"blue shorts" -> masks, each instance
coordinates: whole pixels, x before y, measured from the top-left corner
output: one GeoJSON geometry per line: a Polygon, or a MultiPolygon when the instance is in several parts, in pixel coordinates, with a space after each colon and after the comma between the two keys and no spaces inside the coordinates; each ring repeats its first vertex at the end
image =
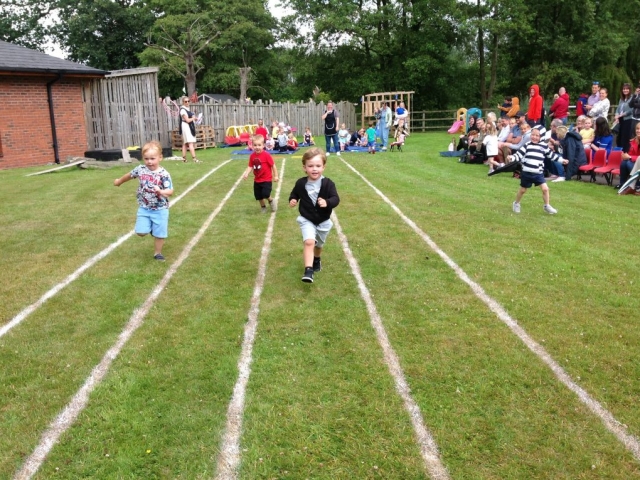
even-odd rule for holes
{"type": "Polygon", "coordinates": [[[135,227],[135,232],[138,234],[147,234],[151,233],[155,238],[167,238],[168,234],[168,227],[169,209],[150,210],[143,207],[139,207],[135,227]]]}
{"type": "Polygon", "coordinates": [[[375,147],[376,144],[374,139],[373,141],[369,141],[367,146],[371,148],[371,147],[375,147]]]}
{"type": "Polygon", "coordinates": [[[296,220],[302,231],[303,241],[312,239],[315,240],[315,246],[321,248],[325,245],[326,238],[333,225],[332,221],[329,219],[317,225],[302,216],[298,216],[296,220]]]}
{"type": "Polygon", "coordinates": [[[530,188],[532,185],[539,186],[546,183],[546,181],[543,174],[539,173],[531,173],[522,171],[520,174],[520,186],[524,188],[530,188]]]}

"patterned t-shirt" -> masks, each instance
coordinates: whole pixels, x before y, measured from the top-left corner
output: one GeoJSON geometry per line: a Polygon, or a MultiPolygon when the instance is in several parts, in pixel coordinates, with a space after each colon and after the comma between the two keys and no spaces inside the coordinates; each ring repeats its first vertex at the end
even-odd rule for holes
{"type": "Polygon", "coordinates": [[[131,171],[131,178],[139,178],[139,184],[137,192],[137,198],[139,205],[150,210],[157,210],[169,208],[169,200],[155,192],[156,186],[162,189],[173,189],[172,181],[169,173],[164,168],[160,167],[156,170],[152,171],[145,165],[139,165],[131,171]]]}

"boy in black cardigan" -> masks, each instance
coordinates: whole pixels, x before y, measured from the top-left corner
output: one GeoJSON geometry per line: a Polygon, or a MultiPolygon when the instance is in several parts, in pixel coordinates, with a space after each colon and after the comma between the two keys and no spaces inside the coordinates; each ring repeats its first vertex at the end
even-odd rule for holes
{"type": "Polygon", "coordinates": [[[304,153],[302,160],[303,168],[308,176],[298,179],[289,197],[291,207],[299,206],[299,214],[297,221],[301,229],[304,243],[303,254],[305,270],[301,281],[308,283],[313,283],[313,273],[321,270],[321,252],[327,236],[333,225],[330,219],[333,208],[337,207],[340,200],[334,182],[322,175],[326,164],[326,156],[324,151],[318,148],[311,148],[304,153]]]}

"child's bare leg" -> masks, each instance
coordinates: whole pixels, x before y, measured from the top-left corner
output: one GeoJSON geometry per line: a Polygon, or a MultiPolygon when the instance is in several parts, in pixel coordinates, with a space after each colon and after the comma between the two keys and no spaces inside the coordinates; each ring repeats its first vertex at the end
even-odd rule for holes
{"type": "Polygon", "coordinates": [[[309,239],[304,241],[303,255],[303,259],[305,268],[311,268],[313,265],[313,259],[316,247],[315,246],[315,239],[309,239]]]}
{"type": "Polygon", "coordinates": [[[263,208],[265,207],[265,203],[264,199],[260,199],[259,202],[260,206],[263,208]]]}
{"type": "Polygon", "coordinates": [[[520,203],[521,199],[525,193],[526,193],[527,189],[523,187],[519,187],[521,188],[519,189],[516,197],[516,203],[520,203]]]}
{"type": "Polygon", "coordinates": [[[165,239],[163,238],[155,238],[154,236],[154,241],[155,255],[160,254],[162,253],[162,249],[164,244],[165,239]]]}
{"type": "Polygon", "coordinates": [[[549,189],[547,185],[548,184],[543,184],[539,187],[541,187],[543,199],[545,205],[549,205],[550,197],[549,189]]]}

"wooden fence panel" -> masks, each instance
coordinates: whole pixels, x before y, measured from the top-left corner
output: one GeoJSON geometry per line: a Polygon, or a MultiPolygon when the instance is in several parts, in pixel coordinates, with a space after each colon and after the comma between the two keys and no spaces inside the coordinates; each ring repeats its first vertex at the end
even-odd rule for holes
{"type": "Polygon", "coordinates": [[[88,150],[120,149],[135,145],[141,145],[150,140],[159,140],[164,146],[169,146],[169,130],[167,126],[167,116],[158,101],[157,68],[142,68],[127,70],[115,71],[103,79],[83,83],[83,98],[88,150]]]}
{"type": "MultiPolygon", "coordinates": [[[[213,127],[216,142],[223,142],[227,128],[233,126],[256,125],[260,118],[269,130],[272,122],[283,122],[297,129],[297,135],[301,136],[308,125],[315,136],[323,135],[323,122],[321,117],[325,110],[325,104],[321,102],[317,105],[315,102],[279,103],[258,101],[249,103],[228,102],[220,103],[198,103],[189,105],[192,112],[204,114],[202,124],[213,127]]],[[[336,102],[335,106],[340,115],[340,122],[346,124],[350,128],[357,128],[355,108],[351,102],[336,102]]],[[[179,117],[165,116],[167,123],[167,132],[177,128],[179,123],[179,117]]]]}

